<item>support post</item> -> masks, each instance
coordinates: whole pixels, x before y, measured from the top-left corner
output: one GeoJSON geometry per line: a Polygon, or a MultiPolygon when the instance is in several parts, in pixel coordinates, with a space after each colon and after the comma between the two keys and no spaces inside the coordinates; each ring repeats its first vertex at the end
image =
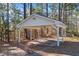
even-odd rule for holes
{"type": "Polygon", "coordinates": [[[38,29],[38,38],[40,38],[40,29],[38,29]]]}
{"type": "Polygon", "coordinates": [[[15,30],[16,34],[15,33],[16,38],[16,42],[18,39],[17,34],[18,36],[17,30],[16,28],[16,32],[15,30]]]}
{"type": "Polygon", "coordinates": [[[30,29],[30,38],[32,41],[32,29],[30,29]]]}
{"type": "Polygon", "coordinates": [[[61,45],[60,44],[59,37],[59,27],[57,27],[57,46],[61,45]]]}
{"type": "Polygon", "coordinates": [[[27,37],[27,30],[25,28],[24,33],[24,41],[27,37]]]}
{"type": "Polygon", "coordinates": [[[20,33],[20,29],[19,31],[19,38],[18,42],[21,42],[20,33]]]}
{"type": "Polygon", "coordinates": [[[62,38],[61,39],[63,43],[63,38],[64,32],[63,34],[64,29],[62,28],[61,34],[62,38]]]}

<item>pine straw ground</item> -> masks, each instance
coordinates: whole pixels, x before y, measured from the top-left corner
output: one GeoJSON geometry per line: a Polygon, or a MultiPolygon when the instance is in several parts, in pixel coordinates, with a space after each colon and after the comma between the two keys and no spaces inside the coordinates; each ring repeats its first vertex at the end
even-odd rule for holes
{"type": "Polygon", "coordinates": [[[2,43],[1,41],[0,46],[0,55],[5,56],[5,55],[8,56],[12,56],[10,55],[15,56],[79,56],[79,37],[68,37],[64,38],[64,43],[63,41],[60,45],[60,47],[58,47],[54,44],[56,44],[56,41],[52,40],[47,40],[43,42],[41,41],[36,41],[36,43],[35,45],[33,42],[35,42],[35,41],[31,41],[18,43],[12,43],[14,42],[8,43],[2,43]],[[13,50],[13,53],[9,51],[13,50]],[[14,53],[14,51],[15,51],[19,53],[14,53]],[[21,52],[18,52],[19,50],[21,52]]]}

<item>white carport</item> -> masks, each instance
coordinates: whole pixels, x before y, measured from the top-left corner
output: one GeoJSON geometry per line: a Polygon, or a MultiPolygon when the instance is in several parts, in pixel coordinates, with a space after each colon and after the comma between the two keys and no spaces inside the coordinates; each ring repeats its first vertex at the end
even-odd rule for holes
{"type": "MultiPolygon", "coordinates": [[[[56,28],[57,38],[57,46],[61,45],[60,44],[59,30],[60,26],[62,29],[62,35],[65,36],[66,36],[66,25],[63,23],[59,21],[52,19],[51,19],[47,17],[41,16],[37,14],[32,14],[32,15],[23,20],[21,23],[17,24],[16,29],[18,29],[19,33],[19,37],[18,41],[20,42],[21,41],[20,36],[20,30],[26,28],[30,28],[36,26],[38,27],[41,26],[51,25],[55,30],[56,28]]],[[[30,38],[32,34],[30,32],[30,38]]],[[[31,32],[31,29],[30,30],[31,32]]],[[[39,32],[39,31],[38,30],[38,32],[39,32]]]]}

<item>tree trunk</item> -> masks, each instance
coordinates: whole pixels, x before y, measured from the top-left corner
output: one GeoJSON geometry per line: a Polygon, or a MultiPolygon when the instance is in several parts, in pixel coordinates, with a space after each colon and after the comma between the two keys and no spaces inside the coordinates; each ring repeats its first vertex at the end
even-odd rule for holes
{"type": "Polygon", "coordinates": [[[0,16],[0,39],[2,42],[2,26],[1,21],[2,23],[1,19],[2,19],[0,16]]]}
{"type": "Polygon", "coordinates": [[[2,17],[3,23],[2,34],[2,41],[4,40],[4,36],[5,32],[4,34],[5,26],[4,15],[2,12],[2,17]]]}
{"type": "Polygon", "coordinates": [[[32,13],[32,3],[30,3],[30,16],[32,13]]]}
{"type": "Polygon", "coordinates": [[[64,12],[63,20],[64,18],[63,22],[67,25],[67,7],[65,2],[63,7],[64,9],[63,14],[64,12]]]}
{"type": "Polygon", "coordinates": [[[77,9],[76,11],[76,33],[78,36],[78,30],[77,19],[77,9]]]}
{"type": "Polygon", "coordinates": [[[8,43],[10,41],[9,34],[9,3],[7,3],[7,35],[8,43]]]}
{"type": "Polygon", "coordinates": [[[24,20],[26,17],[26,3],[22,4],[24,5],[24,20]]]}
{"type": "MultiPolygon", "coordinates": [[[[61,21],[61,6],[60,8],[61,4],[59,2],[59,21],[61,21]]],[[[61,35],[61,28],[59,28],[59,35],[61,35]]]]}
{"type": "Polygon", "coordinates": [[[59,21],[61,21],[61,3],[59,3],[59,21]]]}
{"type": "Polygon", "coordinates": [[[46,15],[48,18],[48,3],[46,3],[46,15]]]}

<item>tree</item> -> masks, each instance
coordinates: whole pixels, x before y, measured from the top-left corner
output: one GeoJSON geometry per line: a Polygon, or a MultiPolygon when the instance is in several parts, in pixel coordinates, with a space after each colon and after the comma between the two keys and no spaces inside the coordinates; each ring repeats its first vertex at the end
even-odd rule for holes
{"type": "Polygon", "coordinates": [[[51,3],[53,4],[49,4],[49,7],[51,12],[49,12],[49,17],[57,20],[59,19],[59,11],[58,13],[59,7],[58,8],[59,4],[57,3],[51,3]]]}
{"type": "Polygon", "coordinates": [[[35,8],[37,12],[37,14],[43,15],[43,3],[37,3],[36,5],[38,6],[35,8]]]}
{"type": "Polygon", "coordinates": [[[48,3],[46,3],[46,15],[48,18],[48,3]]]}
{"type": "Polygon", "coordinates": [[[30,3],[30,16],[32,13],[32,3],[30,3]]]}
{"type": "Polygon", "coordinates": [[[7,3],[7,27],[6,32],[7,30],[7,35],[8,43],[10,41],[9,34],[9,3],[7,3]]]}
{"type": "Polygon", "coordinates": [[[34,13],[42,15],[43,8],[42,3],[41,3],[34,4],[37,6],[32,8],[32,13],[34,13]]]}
{"type": "Polygon", "coordinates": [[[78,5],[77,4],[75,5],[76,9],[75,7],[76,12],[75,10],[76,20],[76,34],[78,37],[78,22],[77,24],[78,20],[78,17],[77,19],[78,14],[77,11],[78,13],[77,7],[78,5]]]}
{"type": "Polygon", "coordinates": [[[26,17],[26,3],[22,4],[24,5],[24,20],[26,17]]]}
{"type": "Polygon", "coordinates": [[[3,4],[0,4],[0,39],[2,42],[3,38],[3,23],[4,17],[3,19],[4,16],[3,11],[4,9],[3,4]]]}
{"type": "Polygon", "coordinates": [[[59,3],[59,21],[62,21],[61,16],[62,18],[61,13],[62,15],[61,10],[61,3],[59,3]]]}

